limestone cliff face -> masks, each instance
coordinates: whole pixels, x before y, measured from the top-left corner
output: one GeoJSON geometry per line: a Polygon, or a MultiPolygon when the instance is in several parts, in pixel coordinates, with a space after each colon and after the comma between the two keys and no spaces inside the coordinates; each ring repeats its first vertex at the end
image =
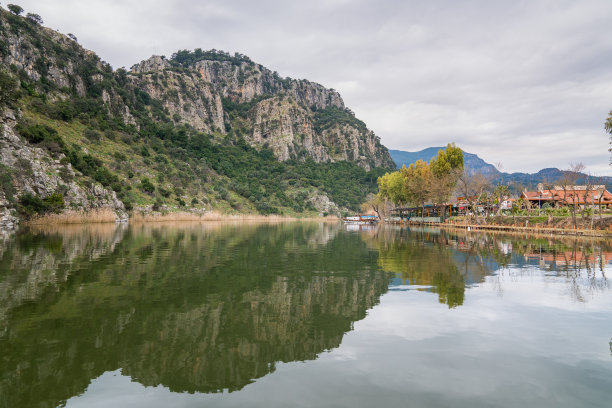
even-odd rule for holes
{"type": "Polygon", "coordinates": [[[339,108],[344,108],[344,103],[339,93],[334,90],[327,89],[321,85],[305,80],[297,80],[288,78],[282,79],[277,74],[262,66],[251,62],[242,62],[238,64],[227,61],[216,61],[205,60],[195,63],[194,67],[202,79],[212,84],[226,97],[233,98],[240,102],[248,102],[259,96],[266,95],[272,95],[283,91],[294,98],[299,103],[306,106],[315,106],[320,109],[329,106],[335,106],[339,108]]]}
{"type": "Polygon", "coordinates": [[[43,76],[61,88],[75,88],[79,95],[85,94],[85,86],[83,80],[77,73],[77,63],[89,59],[95,59],[99,61],[93,52],[83,49],[73,40],[53,30],[43,27],[32,28],[24,26],[20,32],[15,30],[6,22],[6,17],[11,17],[4,11],[0,16],[0,32],[2,39],[0,54],[0,59],[5,66],[13,66],[24,71],[32,80],[40,80],[43,76]],[[69,58],[57,52],[50,52],[44,55],[40,55],[38,44],[48,42],[49,49],[53,49],[52,44],[56,44],[55,50],[66,50],[71,54],[69,58]]]}
{"type": "Polygon", "coordinates": [[[221,97],[211,84],[201,80],[195,73],[178,73],[168,70],[129,76],[134,86],[145,92],[152,98],[160,101],[170,117],[177,123],[184,123],[204,132],[209,133],[216,132],[225,133],[225,126],[224,115],[221,97]]]}
{"type": "Polygon", "coordinates": [[[393,168],[393,162],[388,152],[374,133],[366,128],[349,123],[339,123],[331,129],[321,130],[316,127],[318,112],[333,109],[337,112],[354,117],[345,107],[339,92],[309,81],[284,78],[264,67],[249,61],[235,61],[201,60],[177,69],[176,64],[158,56],[154,56],[133,66],[131,72],[134,83],[154,98],[161,100],[171,115],[179,121],[206,132],[215,131],[226,133],[226,129],[233,129],[244,137],[255,148],[270,148],[279,160],[312,158],[316,162],[352,161],[365,168],[380,167],[393,168]],[[224,110],[222,101],[229,102],[224,110]]]}
{"type": "Polygon", "coordinates": [[[380,143],[380,139],[372,132],[366,129],[360,129],[349,124],[336,124],[331,128],[319,132],[315,129],[316,113],[297,103],[293,97],[280,96],[267,99],[258,103],[249,113],[248,118],[253,131],[245,137],[253,146],[270,148],[280,160],[286,160],[294,158],[300,159],[311,157],[316,162],[352,161],[367,169],[374,167],[389,167],[391,160],[387,150],[380,143]]]}

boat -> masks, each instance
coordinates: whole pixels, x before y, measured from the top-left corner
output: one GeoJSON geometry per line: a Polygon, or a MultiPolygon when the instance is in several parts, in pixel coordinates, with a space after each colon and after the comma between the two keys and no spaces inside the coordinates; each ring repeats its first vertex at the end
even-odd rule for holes
{"type": "Polygon", "coordinates": [[[378,217],[375,215],[355,215],[353,216],[343,217],[342,221],[347,224],[373,224],[378,222],[378,217]]]}

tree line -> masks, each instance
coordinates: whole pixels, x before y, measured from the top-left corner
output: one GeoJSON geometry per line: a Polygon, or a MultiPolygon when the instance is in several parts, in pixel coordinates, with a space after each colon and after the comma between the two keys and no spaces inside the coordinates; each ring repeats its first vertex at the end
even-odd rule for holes
{"type": "Polygon", "coordinates": [[[390,172],[378,178],[378,194],[370,196],[368,200],[364,205],[364,209],[373,209],[382,220],[381,214],[388,205],[403,206],[409,205],[424,208],[426,204],[443,205],[448,203],[460,177],[463,173],[464,159],[462,150],[453,143],[447,145],[446,149],[438,151],[438,155],[429,162],[419,160],[394,172],[390,172]]]}

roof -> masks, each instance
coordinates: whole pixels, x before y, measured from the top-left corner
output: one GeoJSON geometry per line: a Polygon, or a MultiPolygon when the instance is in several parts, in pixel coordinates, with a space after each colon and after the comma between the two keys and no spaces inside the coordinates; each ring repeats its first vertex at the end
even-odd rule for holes
{"type": "Polygon", "coordinates": [[[612,194],[604,189],[592,190],[580,189],[576,188],[571,190],[555,189],[550,189],[539,191],[526,191],[522,193],[521,197],[530,201],[556,201],[566,202],[570,204],[598,204],[600,199],[600,195],[602,195],[601,204],[612,204],[612,194]]]}

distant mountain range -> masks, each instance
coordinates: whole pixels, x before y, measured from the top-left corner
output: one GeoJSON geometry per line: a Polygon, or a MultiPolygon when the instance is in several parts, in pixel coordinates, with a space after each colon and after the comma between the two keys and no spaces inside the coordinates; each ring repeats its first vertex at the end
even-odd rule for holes
{"type": "MultiPolygon", "coordinates": [[[[541,170],[536,173],[520,173],[522,172],[510,173],[500,172],[495,166],[485,161],[475,154],[464,151],[464,159],[465,167],[473,174],[480,173],[495,180],[497,182],[514,185],[519,189],[528,188],[535,188],[537,184],[545,181],[553,183],[563,177],[563,171],[556,168],[546,168],[541,170]]],[[[445,147],[430,147],[420,151],[412,152],[397,150],[389,150],[390,154],[398,169],[404,165],[408,165],[418,160],[429,161],[436,156],[438,151],[445,147]]],[[[608,186],[612,185],[612,177],[602,176],[604,177],[594,177],[594,183],[608,186]]],[[[577,182],[584,182],[585,174],[582,179],[577,182]]]]}

